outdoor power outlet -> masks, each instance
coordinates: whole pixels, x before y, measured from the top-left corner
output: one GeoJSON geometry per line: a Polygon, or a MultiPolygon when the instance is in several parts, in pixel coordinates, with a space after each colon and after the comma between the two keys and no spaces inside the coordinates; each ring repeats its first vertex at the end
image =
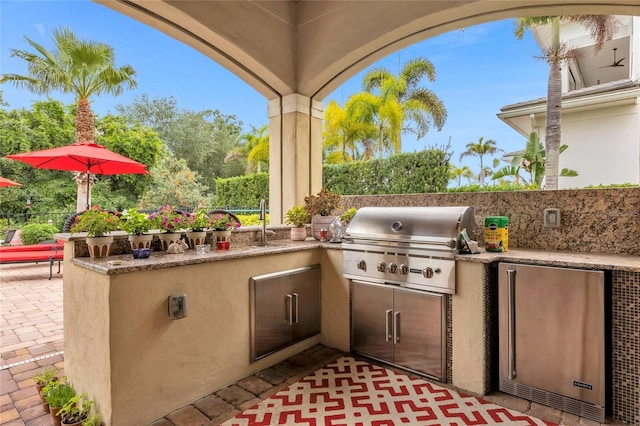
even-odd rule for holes
{"type": "Polygon", "coordinates": [[[186,294],[179,295],[170,295],[168,298],[168,310],[169,318],[174,320],[181,319],[187,316],[187,303],[186,294]]]}
{"type": "Polygon", "coordinates": [[[560,210],[556,208],[548,208],[544,210],[544,227],[556,228],[560,226],[561,218],[560,210]]]}

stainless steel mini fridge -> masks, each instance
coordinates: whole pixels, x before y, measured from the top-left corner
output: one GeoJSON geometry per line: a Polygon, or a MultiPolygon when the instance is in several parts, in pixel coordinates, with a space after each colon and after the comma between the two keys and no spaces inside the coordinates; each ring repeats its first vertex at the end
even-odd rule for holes
{"type": "Polygon", "coordinates": [[[604,422],[605,410],[605,308],[604,275],[603,271],[596,271],[500,263],[498,284],[499,298],[499,386],[501,391],[600,422],[604,422]]]}

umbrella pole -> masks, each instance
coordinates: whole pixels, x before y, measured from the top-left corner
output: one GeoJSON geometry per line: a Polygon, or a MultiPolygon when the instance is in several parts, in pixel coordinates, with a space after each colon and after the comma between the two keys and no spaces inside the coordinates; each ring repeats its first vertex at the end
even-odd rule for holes
{"type": "Polygon", "coordinates": [[[86,206],[86,210],[88,211],[90,207],[90,173],[88,170],[87,175],[87,188],[86,201],[87,199],[86,206]]]}

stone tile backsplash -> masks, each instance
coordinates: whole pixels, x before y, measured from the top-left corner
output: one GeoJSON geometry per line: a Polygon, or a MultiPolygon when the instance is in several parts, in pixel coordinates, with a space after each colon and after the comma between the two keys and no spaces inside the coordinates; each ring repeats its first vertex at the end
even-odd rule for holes
{"type": "Polygon", "coordinates": [[[343,196],[344,208],[371,206],[447,206],[462,205],[474,207],[478,231],[474,237],[483,248],[484,216],[509,216],[509,247],[565,251],[640,255],[640,188],[614,188],[612,189],[588,189],[566,190],[421,194],[360,196],[343,196]],[[561,226],[557,228],[544,228],[543,223],[543,212],[544,208],[559,208],[561,216],[561,226]]]}

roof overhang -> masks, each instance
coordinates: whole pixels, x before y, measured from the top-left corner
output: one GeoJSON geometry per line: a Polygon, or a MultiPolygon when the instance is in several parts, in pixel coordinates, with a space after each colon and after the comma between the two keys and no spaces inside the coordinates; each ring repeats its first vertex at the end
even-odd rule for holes
{"type": "Polygon", "coordinates": [[[500,19],[550,14],[597,13],[640,15],[640,4],[635,0],[571,0],[535,2],[519,0],[329,0],[322,1],[196,0],[94,0],[99,3],[155,28],[196,49],[231,71],[269,99],[295,93],[321,100],[352,76],[387,55],[422,40],[456,29],[500,19]]]}
{"type": "MultiPolygon", "coordinates": [[[[611,84],[572,92],[563,96],[562,103],[562,109],[563,113],[600,109],[623,105],[631,105],[640,103],[640,82],[625,81],[615,82],[611,84]]],[[[535,124],[537,120],[546,118],[546,97],[526,102],[505,106],[496,116],[519,133],[526,137],[535,129],[535,124]]]]}

